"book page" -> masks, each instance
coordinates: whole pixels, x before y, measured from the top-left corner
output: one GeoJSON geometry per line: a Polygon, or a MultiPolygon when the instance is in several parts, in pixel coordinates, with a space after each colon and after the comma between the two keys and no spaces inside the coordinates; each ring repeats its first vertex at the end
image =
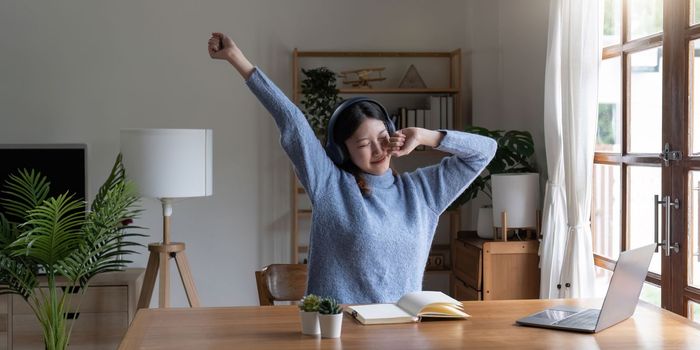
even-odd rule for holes
{"type": "MultiPolygon", "coordinates": [[[[397,305],[412,315],[418,316],[425,307],[432,304],[438,304],[449,305],[459,310],[462,310],[462,304],[458,301],[441,292],[431,291],[420,291],[406,294],[398,301],[397,305]]],[[[455,313],[450,312],[449,315],[455,315],[455,313]]],[[[462,315],[456,314],[456,316],[460,316],[462,315]]]]}
{"type": "Polygon", "coordinates": [[[407,313],[396,305],[394,304],[371,304],[369,305],[363,305],[347,306],[348,312],[364,324],[396,323],[416,322],[418,318],[407,313]]]}

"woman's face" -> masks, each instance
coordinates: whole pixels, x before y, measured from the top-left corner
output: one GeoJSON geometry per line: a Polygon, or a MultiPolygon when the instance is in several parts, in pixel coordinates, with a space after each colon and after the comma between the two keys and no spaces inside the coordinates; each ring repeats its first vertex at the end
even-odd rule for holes
{"type": "Polygon", "coordinates": [[[387,149],[389,135],[383,122],[376,119],[368,118],[363,121],[355,132],[345,142],[348,152],[353,163],[362,171],[374,175],[382,175],[388,170],[391,157],[387,149]]]}

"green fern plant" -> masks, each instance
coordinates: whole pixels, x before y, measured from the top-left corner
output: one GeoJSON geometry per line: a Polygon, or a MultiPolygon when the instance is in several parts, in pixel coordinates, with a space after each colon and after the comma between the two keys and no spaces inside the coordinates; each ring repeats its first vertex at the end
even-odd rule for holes
{"type": "Polygon", "coordinates": [[[67,348],[72,328],[67,326],[65,315],[72,297],[83,295],[88,288],[90,279],[100,273],[119,270],[131,262],[122,257],[135,252],[130,248],[139,245],[131,239],[144,235],[133,232],[140,227],[130,225],[142,210],[135,208],[139,198],[133,185],[126,179],[125,171],[119,154],[106,181],[100,188],[89,210],[84,209],[83,201],[68,193],[49,198],[50,183],[47,178],[35,171],[21,170],[9,176],[0,195],[0,202],[7,216],[0,213],[0,294],[18,294],[26,301],[40,322],[44,335],[45,348],[49,350],[61,350],[67,348]],[[66,280],[68,290],[78,290],[78,294],[58,292],[57,277],[66,280]],[[48,288],[37,288],[39,271],[45,274],[48,288]]]}
{"type": "Polygon", "coordinates": [[[342,308],[335,299],[330,297],[326,297],[321,299],[318,309],[319,314],[328,315],[340,314],[342,312],[342,308]]]}

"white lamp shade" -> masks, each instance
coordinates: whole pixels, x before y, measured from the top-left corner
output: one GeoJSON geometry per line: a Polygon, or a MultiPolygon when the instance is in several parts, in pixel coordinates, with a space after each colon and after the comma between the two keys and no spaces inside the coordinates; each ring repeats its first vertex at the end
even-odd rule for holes
{"type": "Polygon", "coordinates": [[[127,129],[120,132],[121,151],[127,175],[137,186],[142,196],[156,198],[175,198],[208,196],[212,194],[212,129],[127,129]]]}
{"type": "Polygon", "coordinates": [[[507,213],[507,227],[512,228],[535,228],[539,199],[539,174],[535,173],[515,173],[511,174],[495,174],[491,176],[493,209],[493,223],[494,227],[502,227],[501,218],[502,211],[507,213]]]}

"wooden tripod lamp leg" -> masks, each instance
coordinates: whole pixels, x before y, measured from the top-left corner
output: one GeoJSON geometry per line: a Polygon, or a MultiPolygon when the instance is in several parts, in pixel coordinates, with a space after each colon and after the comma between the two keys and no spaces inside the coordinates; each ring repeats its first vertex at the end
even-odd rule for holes
{"type": "Polygon", "coordinates": [[[184,250],[175,254],[175,259],[178,269],[189,303],[191,307],[200,307],[199,297],[196,289],[187,258],[184,251],[184,250]]]}
{"type": "Polygon", "coordinates": [[[139,309],[145,308],[149,308],[155,284],[155,282],[159,267],[159,255],[156,251],[151,251],[149,257],[144,277],[143,284],[137,307],[139,309]]]}
{"type": "Polygon", "coordinates": [[[159,308],[166,308],[170,306],[170,280],[169,261],[171,257],[174,258],[190,305],[192,307],[200,307],[199,297],[194,282],[187,258],[184,252],[185,248],[185,244],[180,242],[170,242],[170,217],[172,212],[172,208],[169,200],[163,199],[163,242],[150,244],[148,248],[150,252],[149,258],[140,297],[139,296],[138,308],[149,308],[155,284],[156,278],[159,274],[159,308]]]}

